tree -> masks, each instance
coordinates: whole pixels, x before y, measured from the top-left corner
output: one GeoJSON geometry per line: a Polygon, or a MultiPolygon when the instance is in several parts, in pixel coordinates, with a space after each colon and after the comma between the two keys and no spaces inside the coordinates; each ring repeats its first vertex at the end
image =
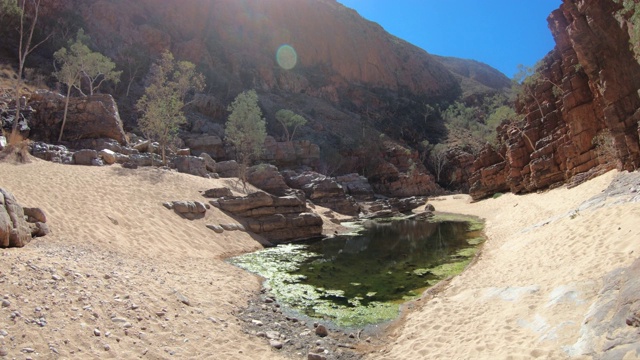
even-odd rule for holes
{"type": "Polygon", "coordinates": [[[447,154],[449,150],[448,146],[442,143],[434,145],[430,153],[429,158],[431,164],[434,170],[436,177],[436,182],[440,182],[440,178],[445,166],[448,162],[447,154]]]}
{"type": "Polygon", "coordinates": [[[261,111],[258,105],[258,96],[254,89],[240,93],[229,106],[228,109],[231,113],[226,123],[226,138],[235,148],[236,152],[236,156],[240,164],[240,178],[246,187],[246,170],[252,160],[258,157],[262,152],[264,143],[266,136],[266,124],[261,111]]]}
{"type": "Polygon", "coordinates": [[[114,71],[115,65],[110,59],[97,52],[93,52],[85,43],[89,39],[81,28],[77,34],[75,42],[68,44],[69,48],[63,47],[54,53],[55,62],[61,66],[60,70],[56,71],[53,75],[61,82],[67,86],[67,95],[65,101],[65,105],[62,124],[58,141],[61,141],[63,134],[67,116],[69,99],[72,88],[76,88],[82,95],[86,95],[82,90],[82,80],[86,78],[89,88],[90,95],[105,81],[109,80],[118,83],[121,71],[114,71]]]}
{"type": "Polygon", "coordinates": [[[276,119],[280,122],[284,129],[286,141],[288,142],[292,141],[296,131],[298,127],[306,124],[307,120],[302,116],[293,112],[293,111],[285,109],[281,109],[276,112],[276,119]],[[292,132],[290,134],[289,129],[292,128],[292,132]]]}
{"type": "Polygon", "coordinates": [[[201,91],[204,87],[204,77],[195,70],[195,64],[185,61],[175,61],[173,56],[169,51],[165,51],[157,62],[151,66],[148,81],[149,85],[146,87],[144,95],[137,101],[136,108],[144,114],[138,121],[139,128],[146,136],[159,142],[162,150],[162,161],[166,166],[166,146],[176,138],[180,126],[187,121],[183,111],[187,94],[192,90],[201,91]]]}
{"type": "Polygon", "coordinates": [[[40,45],[50,38],[51,34],[38,43],[32,46],[32,40],[39,14],[40,0],[31,0],[31,22],[28,30],[25,29],[26,18],[28,15],[26,6],[27,0],[18,1],[19,8],[12,6],[11,1],[2,0],[1,7],[5,15],[11,17],[17,14],[19,18],[18,70],[14,91],[14,96],[16,107],[16,114],[12,129],[12,137],[17,134],[17,128],[20,117],[21,104],[20,103],[22,83],[22,77],[27,56],[40,45]]]}

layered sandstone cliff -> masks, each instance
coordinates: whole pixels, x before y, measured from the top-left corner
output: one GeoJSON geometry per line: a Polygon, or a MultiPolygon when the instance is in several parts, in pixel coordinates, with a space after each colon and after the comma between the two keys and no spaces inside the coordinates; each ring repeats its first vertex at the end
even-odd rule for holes
{"type": "Polygon", "coordinates": [[[613,167],[632,171],[640,166],[640,150],[638,132],[640,100],[640,66],[630,47],[629,24],[619,16],[622,6],[612,1],[587,0],[583,1],[565,0],[560,8],[548,16],[549,25],[557,46],[546,56],[530,84],[525,85],[517,103],[519,118],[510,123],[503,123],[498,129],[500,146],[496,149],[488,147],[481,152],[474,165],[470,192],[475,200],[503,191],[524,192],[542,189],[569,181],[581,180],[613,167]],[[610,144],[609,154],[603,154],[605,145],[610,144]]]}

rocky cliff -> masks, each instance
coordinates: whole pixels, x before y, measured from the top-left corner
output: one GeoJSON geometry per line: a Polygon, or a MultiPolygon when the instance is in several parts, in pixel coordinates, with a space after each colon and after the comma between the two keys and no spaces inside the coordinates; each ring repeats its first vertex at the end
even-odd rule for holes
{"type": "Polygon", "coordinates": [[[518,119],[501,124],[498,130],[500,144],[497,148],[485,147],[474,164],[470,193],[476,200],[502,191],[523,192],[538,190],[570,181],[577,182],[613,167],[629,170],[637,169],[640,164],[640,151],[638,131],[640,100],[640,66],[630,46],[630,25],[622,14],[622,5],[612,1],[587,0],[583,1],[565,0],[560,8],[549,16],[548,21],[557,45],[542,61],[536,73],[525,84],[517,102],[518,119]]]}

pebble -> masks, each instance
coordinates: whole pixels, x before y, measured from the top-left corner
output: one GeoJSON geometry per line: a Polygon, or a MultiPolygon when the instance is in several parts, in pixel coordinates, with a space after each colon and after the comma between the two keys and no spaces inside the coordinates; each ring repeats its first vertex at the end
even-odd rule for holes
{"type": "Polygon", "coordinates": [[[270,346],[276,349],[281,349],[283,347],[283,343],[277,340],[271,339],[269,342],[270,346]]]}
{"type": "Polygon", "coordinates": [[[21,352],[26,353],[31,353],[35,352],[35,349],[27,347],[21,350],[21,352]]]}
{"type": "Polygon", "coordinates": [[[251,321],[253,325],[259,326],[263,326],[263,322],[259,320],[255,320],[255,319],[251,321]]]}
{"type": "Polygon", "coordinates": [[[3,357],[8,355],[8,350],[7,350],[4,348],[0,348],[0,356],[2,356],[3,357]]]}
{"type": "Polygon", "coordinates": [[[320,324],[320,325],[317,326],[315,330],[316,335],[320,336],[321,337],[325,337],[328,335],[328,331],[325,326],[320,324]]]}
{"type": "Polygon", "coordinates": [[[4,307],[9,307],[11,305],[10,301],[9,301],[5,299],[2,302],[1,306],[4,307]]]}
{"type": "Polygon", "coordinates": [[[8,336],[8,332],[6,330],[2,329],[1,331],[0,329],[0,336],[8,336]]]}
{"type": "Polygon", "coordinates": [[[94,335],[96,336],[100,336],[101,334],[100,330],[96,328],[93,330],[94,335]]]}
{"type": "Polygon", "coordinates": [[[104,349],[105,351],[109,351],[110,349],[110,345],[108,344],[104,344],[104,349]]]}
{"type": "Polygon", "coordinates": [[[54,274],[53,273],[52,278],[54,281],[58,281],[62,280],[62,277],[56,274],[54,274]]]}

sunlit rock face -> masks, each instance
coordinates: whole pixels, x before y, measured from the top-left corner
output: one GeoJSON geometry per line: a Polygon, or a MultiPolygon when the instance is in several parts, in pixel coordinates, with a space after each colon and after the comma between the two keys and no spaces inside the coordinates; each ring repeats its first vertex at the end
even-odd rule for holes
{"type": "Polygon", "coordinates": [[[620,169],[632,170],[640,167],[640,147],[638,133],[640,98],[637,91],[640,87],[640,67],[630,47],[628,27],[619,13],[621,6],[612,1],[587,0],[583,1],[565,0],[561,7],[548,17],[549,25],[556,42],[555,49],[545,57],[536,75],[540,80],[525,89],[517,103],[517,112],[524,122],[519,128],[503,124],[498,130],[502,145],[499,149],[484,149],[474,164],[474,172],[470,180],[471,194],[476,200],[502,191],[523,192],[534,191],[566,182],[580,182],[616,166],[620,169]],[[606,133],[611,145],[609,154],[602,154],[593,138],[606,133]]]}
{"type": "MultiPolygon", "coordinates": [[[[85,21],[84,26],[101,48],[112,54],[129,45],[141,44],[152,56],[168,48],[178,57],[186,59],[208,68],[214,73],[223,71],[222,78],[233,75],[233,79],[226,80],[264,89],[283,88],[296,92],[308,91],[331,100],[339,100],[335,95],[337,89],[353,82],[364,85],[396,91],[401,90],[420,96],[448,96],[456,91],[457,83],[449,71],[424,51],[388,34],[377,24],[364,20],[354,11],[343,6],[332,0],[250,0],[246,1],[226,0],[219,1],[201,0],[186,1],[170,0],[143,0],[132,2],[101,0],[90,2],[76,0],[66,3],[67,11],[71,9],[80,10],[85,21]],[[297,54],[297,61],[278,64],[275,54],[283,44],[288,44],[297,54]]],[[[53,3],[59,11],[66,5],[53,3]]]]}

